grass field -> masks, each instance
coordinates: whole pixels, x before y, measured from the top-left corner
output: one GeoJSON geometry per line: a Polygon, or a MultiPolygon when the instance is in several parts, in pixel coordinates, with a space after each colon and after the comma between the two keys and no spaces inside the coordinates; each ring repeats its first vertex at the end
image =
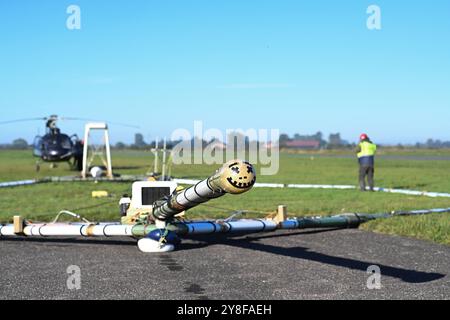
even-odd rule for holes
{"type": "MultiPolygon", "coordinates": [[[[210,218],[227,217],[232,211],[241,209],[253,211],[246,216],[255,217],[264,217],[267,213],[276,209],[279,204],[286,204],[291,215],[325,215],[348,212],[361,212],[370,213],[400,210],[450,207],[450,198],[432,198],[382,193],[364,193],[354,190],[336,190],[254,189],[246,194],[239,196],[227,196],[189,211],[188,218],[210,218]]],[[[130,193],[131,185],[127,183],[109,182],[78,182],[70,183],[66,182],[0,189],[0,221],[6,222],[17,213],[33,220],[48,221],[63,209],[74,211],[92,220],[118,220],[118,200],[123,193],[130,193]],[[92,190],[106,190],[111,194],[111,198],[91,199],[92,190]]],[[[381,150],[376,166],[376,185],[384,187],[442,192],[450,192],[450,151],[396,150],[381,150]]],[[[357,185],[357,164],[353,154],[347,151],[322,151],[320,152],[282,153],[279,173],[274,176],[258,176],[258,182],[298,183],[307,184],[344,184],[357,185]]],[[[409,236],[450,245],[450,215],[430,215],[418,217],[400,217],[375,221],[361,227],[372,231],[409,236]]],[[[74,174],[64,162],[55,169],[50,169],[48,165],[43,165],[39,174],[34,171],[35,160],[29,151],[9,151],[1,150],[0,155],[0,181],[7,181],[37,178],[48,176],[65,176],[74,174]]],[[[152,157],[149,152],[135,151],[113,151],[113,165],[115,173],[128,174],[144,174],[151,167],[152,157]]],[[[172,173],[175,177],[197,178],[206,178],[219,166],[195,165],[173,166],[172,173]]]]}

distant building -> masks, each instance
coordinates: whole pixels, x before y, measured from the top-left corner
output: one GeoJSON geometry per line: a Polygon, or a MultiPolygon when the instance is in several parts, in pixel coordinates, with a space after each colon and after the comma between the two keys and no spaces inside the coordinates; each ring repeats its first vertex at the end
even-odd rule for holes
{"type": "Polygon", "coordinates": [[[279,143],[280,147],[298,149],[315,150],[320,149],[326,146],[326,141],[323,140],[323,135],[320,131],[315,134],[311,135],[303,135],[296,133],[292,139],[286,134],[281,134],[279,138],[279,143]]]}
{"type": "Polygon", "coordinates": [[[143,136],[141,133],[136,133],[135,135],[135,139],[134,146],[138,148],[141,148],[146,146],[146,142],[145,144],[143,136]]]}
{"type": "Polygon", "coordinates": [[[321,142],[317,140],[293,140],[291,141],[287,141],[286,140],[285,145],[287,148],[304,149],[310,150],[319,149],[320,147],[321,142]]]}
{"type": "Polygon", "coordinates": [[[348,141],[342,139],[339,132],[335,134],[330,134],[329,137],[328,148],[337,148],[344,147],[349,145],[348,141]]]}
{"type": "Polygon", "coordinates": [[[271,141],[267,141],[269,142],[264,142],[260,143],[260,147],[267,149],[278,148],[280,147],[280,145],[278,141],[273,142],[271,141]]]}
{"type": "Polygon", "coordinates": [[[340,133],[336,133],[338,134],[330,134],[329,137],[329,145],[338,146],[342,144],[342,140],[340,136],[340,133]]]}
{"type": "Polygon", "coordinates": [[[208,144],[208,147],[211,149],[220,150],[224,150],[228,147],[227,146],[225,143],[216,140],[208,144]]]}

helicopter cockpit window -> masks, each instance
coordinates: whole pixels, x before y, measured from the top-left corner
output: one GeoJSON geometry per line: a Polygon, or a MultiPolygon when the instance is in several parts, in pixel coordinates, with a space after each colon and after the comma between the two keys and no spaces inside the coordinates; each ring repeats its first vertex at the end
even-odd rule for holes
{"type": "Polygon", "coordinates": [[[61,147],[65,149],[70,149],[72,145],[71,142],[70,138],[67,136],[61,136],[60,139],[61,147]]]}
{"type": "Polygon", "coordinates": [[[36,136],[34,140],[33,144],[35,148],[40,148],[42,145],[42,137],[40,136],[36,136]]]}

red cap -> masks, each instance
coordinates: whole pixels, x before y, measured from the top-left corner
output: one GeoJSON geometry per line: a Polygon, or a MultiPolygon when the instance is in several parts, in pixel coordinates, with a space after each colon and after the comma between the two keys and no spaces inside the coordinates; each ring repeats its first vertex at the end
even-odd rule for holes
{"type": "Polygon", "coordinates": [[[368,139],[368,135],[364,133],[360,135],[360,140],[364,140],[368,139]]]}

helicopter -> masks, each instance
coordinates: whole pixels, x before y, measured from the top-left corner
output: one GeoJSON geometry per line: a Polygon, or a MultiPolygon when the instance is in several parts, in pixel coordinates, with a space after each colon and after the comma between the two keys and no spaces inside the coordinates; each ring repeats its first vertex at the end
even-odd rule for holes
{"type": "MultiPolygon", "coordinates": [[[[56,124],[59,117],[55,115],[52,115],[46,119],[46,134],[43,136],[36,136],[33,143],[33,155],[40,158],[44,161],[53,163],[58,162],[68,162],[72,168],[78,171],[82,171],[83,151],[83,141],[79,139],[76,134],[69,136],[67,134],[61,133],[61,131],[56,124]]],[[[39,161],[36,165],[36,171],[39,171],[39,161]]]]}
{"type": "Polygon", "coordinates": [[[22,119],[10,121],[0,122],[0,125],[28,121],[41,120],[45,121],[46,131],[45,135],[42,136],[38,135],[34,138],[33,145],[33,156],[40,158],[36,163],[36,171],[40,171],[40,161],[51,163],[52,168],[56,167],[56,163],[61,162],[68,162],[71,168],[72,169],[80,171],[82,170],[83,153],[83,141],[79,139],[76,133],[70,136],[61,132],[57,125],[57,120],[85,120],[78,118],[59,117],[56,115],[52,115],[48,117],[22,119]]]}
{"type": "MultiPolygon", "coordinates": [[[[56,115],[50,115],[49,117],[31,118],[0,122],[1,125],[20,122],[41,120],[39,121],[45,121],[46,131],[45,135],[42,136],[38,135],[34,138],[33,147],[33,156],[40,158],[36,163],[36,171],[40,171],[40,161],[51,163],[52,168],[56,167],[58,162],[68,162],[72,170],[82,171],[83,167],[83,161],[84,143],[76,134],[70,135],[70,136],[61,132],[60,128],[58,128],[57,123],[60,120],[93,121],[89,119],[70,117],[60,117],[56,115]]],[[[140,128],[137,126],[120,123],[109,122],[109,123],[121,126],[133,128],[140,128]]]]}

